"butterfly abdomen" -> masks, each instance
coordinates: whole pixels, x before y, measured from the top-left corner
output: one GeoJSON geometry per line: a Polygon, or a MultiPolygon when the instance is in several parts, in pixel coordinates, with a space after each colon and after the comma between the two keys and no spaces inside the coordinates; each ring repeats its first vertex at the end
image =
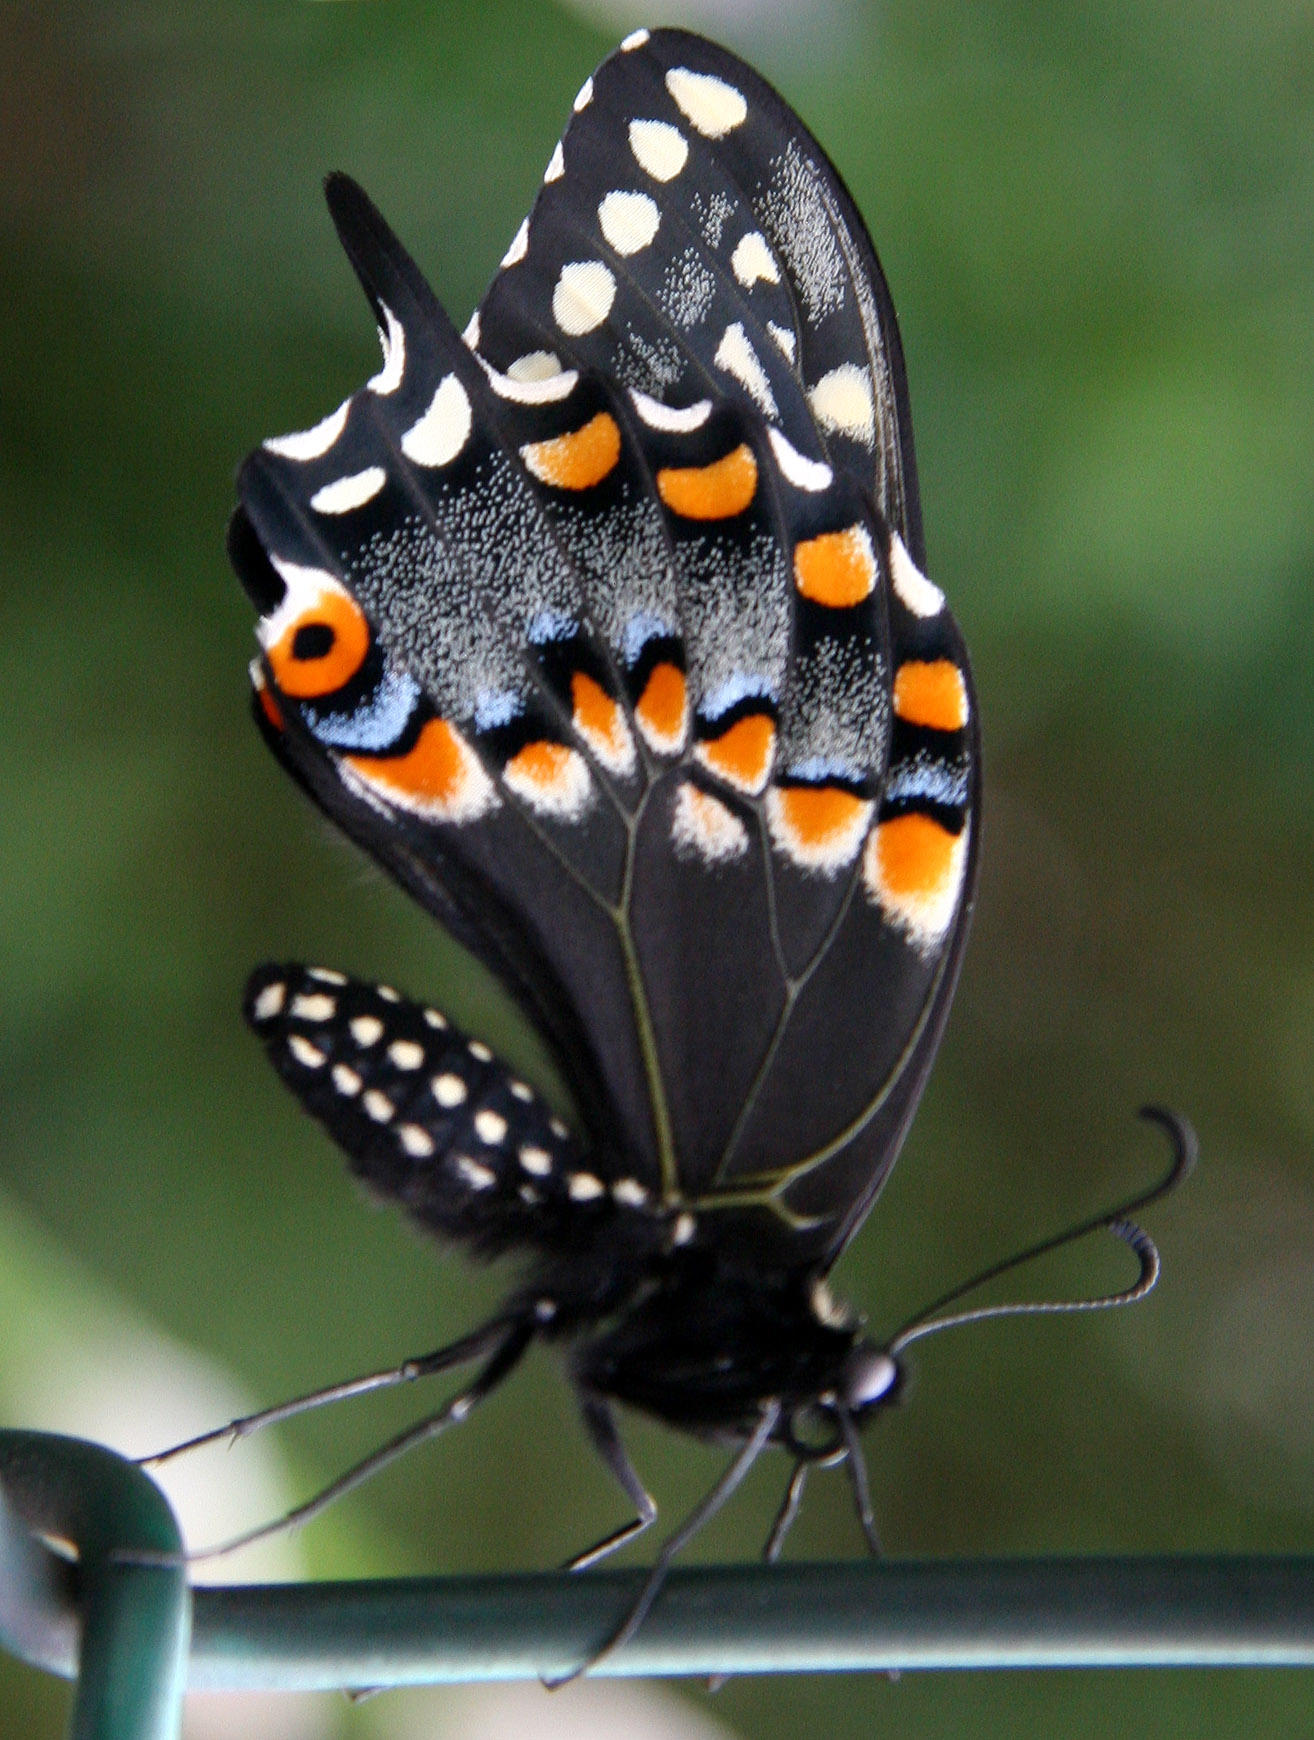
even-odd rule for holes
{"type": "Polygon", "coordinates": [[[329,969],[280,964],[259,967],[248,983],[244,1006],[248,1022],[264,1041],[274,1066],[308,1111],[321,1122],[349,1156],[353,1171],[380,1196],[400,1202],[422,1226],[489,1256],[517,1247],[549,1252],[562,1245],[578,1248],[600,1233],[614,1234],[616,1219],[633,1220],[639,1246],[660,1247],[668,1217],[637,1179],[595,1172],[577,1140],[541,1097],[502,1063],[486,1045],[456,1029],[436,1008],[407,999],[387,985],[370,985],[329,969]]]}

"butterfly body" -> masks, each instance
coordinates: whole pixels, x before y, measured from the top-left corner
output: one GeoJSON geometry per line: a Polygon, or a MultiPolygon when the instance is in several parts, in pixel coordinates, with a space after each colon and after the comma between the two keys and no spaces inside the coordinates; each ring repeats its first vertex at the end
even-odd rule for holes
{"type": "Polygon", "coordinates": [[[337,230],[375,311],[385,352],[381,372],[314,428],[267,441],[243,466],[229,552],[260,615],[254,713],[274,753],[317,803],[499,975],[551,1047],[580,1115],[572,1131],[483,1046],[430,1007],[321,969],[261,968],[246,1007],[278,1070],[371,1186],[432,1232],[479,1255],[518,1254],[525,1278],[478,1346],[490,1387],[535,1336],[560,1339],[596,1445],[647,1521],[649,1510],[605,1410],[614,1399],[753,1454],[774,1441],[803,1463],[853,1455],[853,1425],[898,1390],[898,1368],[828,1296],[823,1279],[887,1179],[934,1058],[965,944],[976,872],[979,738],[968,656],[941,591],[927,578],[902,356],[889,293],[859,215],[824,152],[773,90],[728,52],[680,31],[638,32],[585,85],[535,204],[472,322],[460,334],[365,194],[341,176],[327,186],[337,230]]]}

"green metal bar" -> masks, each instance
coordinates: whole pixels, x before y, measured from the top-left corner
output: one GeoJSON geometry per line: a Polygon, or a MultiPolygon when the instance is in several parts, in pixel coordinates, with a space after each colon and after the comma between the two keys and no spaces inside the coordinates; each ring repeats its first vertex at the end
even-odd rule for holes
{"type": "Polygon", "coordinates": [[[70,1729],[71,1740],[175,1740],[179,1733],[189,1637],[190,1601],[182,1564],[160,1563],[159,1556],[177,1559],[183,1548],[179,1531],[165,1496],[135,1464],[100,1446],[80,1440],[30,1432],[0,1431],[0,1479],[8,1499],[9,1537],[0,1570],[6,1593],[0,1601],[3,1641],[26,1660],[79,1680],[70,1729]],[[27,1550],[16,1549],[11,1526],[16,1515],[29,1530],[70,1543],[78,1554],[75,1570],[29,1540],[27,1550]],[[156,1562],[134,1562],[133,1555],[152,1555],[156,1562]]]}
{"type": "MultiPolygon", "coordinates": [[[[896,1561],[684,1569],[673,1573],[639,1636],[596,1670],[606,1675],[695,1674],[901,1669],[1175,1666],[1314,1666],[1314,1558],[1256,1556],[943,1562],[896,1561]]],[[[642,1572],[597,1572],[197,1588],[188,1684],[191,1689],[328,1688],[552,1677],[583,1661],[614,1628],[638,1590],[642,1572]]],[[[63,1503],[61,1527],[89,1562],[115,1503],[140,1503],[122,1468],[154,1492],[137,1470],[95,1447],[31,1434],[0,1434],[0,1478],[26,1520],[34,1522],[33,1489],[88,1487],[63,1503]],[[69,1524],[99,1517],[90,1540],[69,1524]]],[[[0,1642],[54,1672],[71,1674],[77,1591],[58,1572],[24,1585],[0,1548],[0,1642]]],[[[167,1734],[167,1726],[75,1729],[101,1740],[167,1734]]],[[[175,1575],[165,1566],[120,1567],[147,1579],[175,1575]]],[[[136,1539],[137,1548],[169,1553],[162,1528],[154,1540],[136,1539]]],[[[129,1682],[140,1667],[130,1650],[125,1669],[129,1682]]],[[[116,1520],[108,1535],[120,1543],[128,1532],[116,1520]]],[[[94,1666],[83,1643],[83,1675],[94,1666]]]]}

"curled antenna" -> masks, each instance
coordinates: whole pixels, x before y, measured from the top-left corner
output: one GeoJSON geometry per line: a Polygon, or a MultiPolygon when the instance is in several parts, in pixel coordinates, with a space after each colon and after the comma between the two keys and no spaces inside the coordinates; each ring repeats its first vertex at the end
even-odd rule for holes
{"type": "Polygon", "coordinates": [[[1158,1281],[1161,1265],[1158,1249],[1149,1235],[1129,1217],[1172,1193],[1194,1169],[1198,1155],[1198,1141],[1192,1126],[1182,1117],[1159,1105],[1142,1106],[1138,1115],[1163,1129],[1173,1148],[1171,1168],[1159,1182],[1134,1197],[991,1266],[946,1293],[896,1332],[886,1349],[894,1357],[914,1341],[947,1328],[998,1317],[1064,1313],[1105,1309],[1133,1303],[1146,1296],[1158,1281]],[[1046,1254],[1102,1230],[1107,1230],[1132,1250],[1141,1265],[1136,1283],[1118,1292],[1083,1299],[1004,1302],[941,1315],[950,1306],[990,1282],[1046,1254]]]}

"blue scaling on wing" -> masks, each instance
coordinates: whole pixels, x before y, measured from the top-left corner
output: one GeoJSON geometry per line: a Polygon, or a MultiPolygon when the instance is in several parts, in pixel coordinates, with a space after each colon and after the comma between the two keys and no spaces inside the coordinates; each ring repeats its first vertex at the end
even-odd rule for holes
{"type": "Polygon", "coordinates": [[[266,737],[314,797],[501,974],[555,1049],[582,1114],[581,1154],[606,1189],[619,1179],[694,1223],[697,1236],[800,1271],[832,1261],[889,1173],[931,1062],[957,974],[974,880],[979,752],[971,678],[961,636],[925,568],[903,365],[889,294],[854,204],[815,141],[765,83],[726,51],[680,31],[639,32],[586,83],[534,206],[462,336],[360,189],[336,176],[328,190],[339,233],[373,305],[385,348],[382,372],[314,429],[265,443],[243,470],[231,549],[262,616],[254,681],[266,737]]]}

